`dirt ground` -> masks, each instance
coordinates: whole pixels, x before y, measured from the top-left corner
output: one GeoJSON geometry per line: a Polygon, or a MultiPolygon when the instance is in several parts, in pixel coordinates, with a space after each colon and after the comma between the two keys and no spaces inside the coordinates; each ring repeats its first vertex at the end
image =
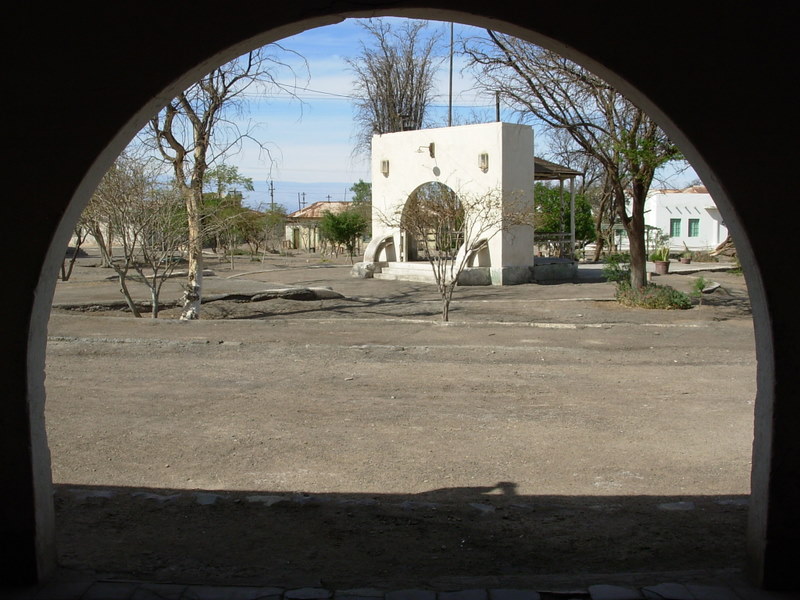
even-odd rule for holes
{"type": "MultiPolygon", "coordinates": [[[[743,563],[756,369],[751,314],[743,276],[725,272],[674,273],[657,279],[687,292],[699,274],[721,286],[690,311],[652,311],[620,307],[597,269],[582,265],[579,283],[457,289],[449,325],[441,325],[436,290],[429,284],[351,278],[348,260],[272,257],[263,262],[209,263],[207,293],[251,292],[288,286],[329,287],[343,297],[320,300],[219,301],[204,305],[201,321],[180,322],[171,308],[158,319],[135,319],[120,310],[103,310],[103,302],[120,299],[115,284],[93,258],[81,259],[70,281],[58,282],[49,327],[46,416],[54,479],[60,565],[68,570],[159,581],[288,585],[447,587],[457,582],[485,580],[510,585],[565,573],[574,581],[604,573],[736,571],[743,563]]],[[[178,298],[178,280],[168,283],[164,299],[178,298]]]]}

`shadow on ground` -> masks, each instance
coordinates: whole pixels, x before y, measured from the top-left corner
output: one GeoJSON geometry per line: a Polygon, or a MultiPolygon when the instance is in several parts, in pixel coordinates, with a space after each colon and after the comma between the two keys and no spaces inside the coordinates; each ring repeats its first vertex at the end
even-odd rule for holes
{"type": "Polygon", "coordinates": [[[318,494],[253,491],[143,489],[57,485],[55,494],[60,565],[65,569],[107,577],[193,583],[340,587],[436,587],[457,578],[487,579],[517,586],[539,575],[569,572],[574,583],[581,582],[581,574],[596,573],[738,569],[743,565],[747,496],[518,496],[513,481],[484,486],[439,489],[412,495],[318,494]]]}

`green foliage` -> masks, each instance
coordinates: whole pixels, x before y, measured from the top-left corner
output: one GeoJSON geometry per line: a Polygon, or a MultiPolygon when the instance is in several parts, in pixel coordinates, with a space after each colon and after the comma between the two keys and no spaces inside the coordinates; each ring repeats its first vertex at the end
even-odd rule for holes
{"type": "Polygon", "coordinates": [[[372,200],[372,194],[371,183],[359,179],[359,181],[349,188],[352,193],[353,191],[352,201],[354,206],[365,204],[371,204],[372,200]]]}
{"type": "Polygon", "coordinates": [[[649,283],[642,288],[634,288],[628,283],[617,284],[616,297],[617,301],[626,306],[650,309],[677,309],[684,310],[692,307],[692,302],[688,295],[669,286],[649,283]]]}
{"type": "Polygon", "coordinates": [[[252,179],[241,175],[238,171],[238,167],[230,165],[222,164],[206,171],[204,178],[204,183],[206,187],[210,187],[213,192],[219,197],[223,196],[230,190],[234,189],[239,186],[248,191],[254,191],[252,179]]]}
{"type": "Polygon", "coordinates": [[[669,246],[661,246],[653,251],[650,256],[650,260],[655,262],[660,261],[669,261],[669,246]]]}
{"type": "MultiPolygon", "coordinates": [[[[539,182],[534,185],[534,193],[536,209],[535,220],[535,229],[537,233],[556,233],[569,231],[570,225],[570,203],[569,192],[565,191],[562,204],[562,197],[560,189],[539,182]]],[[[595,228],[590,204],[585,195],[578,193],[575,197],[575,217],[576,239],[590,242],[595,240],[595,228]]]]}
{"type": "Polygon", "coordinates": [[[695,297],[699,297],[702,292],[708,285],[708,281],[704,277],[700,276],[700,277],[696,278],[692,286],[692,290],[691,295],[695,297]]]}
{"type": "Polygon", "coordinates": [[[357,212],[363,217],[366,222],[366,227],[364,233],[367,237],[371,237],[372,231],[372,192],[371,183],[360,180],[349,189],[353,193],[352,200],[353,210],[357,212]]]}
{"type": "Polygon", "coordinates": [[[615,298],[621,304],[626,306],[650,309],[687,309],[693,307],[689,296],[669,286],[654,284],[648,284],[642,288],[636,288],[631,285],[629,262],[630,258],[628,254],[613,254],[608,257],[602,271],[606,280],[616,284],[615,298]]]}
{"type": "Polygon", "coordinates": [[[351,258],[354,254],[355,247],[357,238],[365,232],[367,228],[367,223],[363,215],[354,210],[349,210],[336,214],[329,212],[324,213],[319,225],[319,232],[321,237],[337,244],[345,245],[351,258]]]}
{"type": "Polygon", "coordinates": [[[602,270],[602,274],[607,281],[619,284],[630,284],[630,256],[626,253],[619,254],[613,254],[608,256],[602,270]]]}
{"type": "Polygon", "coordinates": [[[704,277],[700,276],[694,280],[690,294],[691,297],[698,299],[699,304],[702,304],[702,296],[703,290],[707,287],[709,283],[704,277]]]}

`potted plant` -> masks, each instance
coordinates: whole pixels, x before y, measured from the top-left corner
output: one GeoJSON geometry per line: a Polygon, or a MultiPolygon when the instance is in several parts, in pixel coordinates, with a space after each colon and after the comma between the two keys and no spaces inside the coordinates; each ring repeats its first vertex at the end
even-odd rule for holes
{"type": "Polygon", "coordinates": [[[688,248],[684,242],[684,250],[681,255],[679,260],[683,264],[690,264],[693,258],[693,254],[688,248]]]}
{"type": "Polygon", "coordinates": [[[659,275],[667,274],[669,270],[669,247],[665,245],[658,248],[651,253],[650,258],[655,266],[655,273],[659,275]]]}

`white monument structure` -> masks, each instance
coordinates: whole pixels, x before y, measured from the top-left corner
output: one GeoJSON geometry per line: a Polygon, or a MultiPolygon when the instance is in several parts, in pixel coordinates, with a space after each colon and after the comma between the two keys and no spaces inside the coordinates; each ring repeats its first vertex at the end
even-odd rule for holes
{"type": "Polygon", "coordinates": [[[534,252],[533,227],[510,223],[508,217],[522,205],[532,208],[534,175],[533,132],[529,126],[497,122],[481,124],[409,131],[374,136],[372,142],[372,239],[365,252],[364,260],[355,270],[362,277],[431,280],[431,265],[418,259],[413,238],[402,226],[400,216],[408,202],[423,186],[444,186],[465,201],[465,220],[470,219],[468,207],[484,198],[502,198],[498,205],[503,214],[478,217],[488,219],[480,233],[481,239],[468,240],[459,251],[469,253],[468,267],[459,279],[460,284],[479,284],[505,285],[533,281],[534,252]]]}

